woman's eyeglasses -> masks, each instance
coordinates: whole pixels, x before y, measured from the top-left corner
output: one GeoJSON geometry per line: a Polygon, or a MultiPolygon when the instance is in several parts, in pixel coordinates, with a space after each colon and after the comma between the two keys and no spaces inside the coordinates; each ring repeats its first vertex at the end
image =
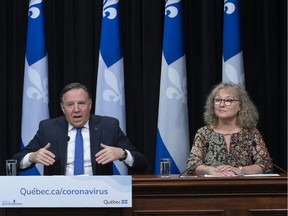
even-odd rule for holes
{"type": "Polygon", "coordinates": [[[232,99],[228,99],[214,98],[214,104],[217,105],[221,105],[223,100],[225,106],[231,106],[234,101],[238,101],[240,100],[232,99]]]}

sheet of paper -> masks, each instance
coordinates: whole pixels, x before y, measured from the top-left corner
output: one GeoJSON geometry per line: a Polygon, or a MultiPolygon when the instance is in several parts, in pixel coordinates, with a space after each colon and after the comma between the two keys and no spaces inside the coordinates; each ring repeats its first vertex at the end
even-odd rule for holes
{"type": "MultiPolygon", "coordinates": [[[[252,174],[248,175],[244,175],[245,178],[246,177],[261,177],[276,176],[281,176],[278,174],[252,174]]],[[[205,174],[204,177],[220,177],[218,176],[217,176],[205,174]]],[[[243,177],[244,176],[239,176],[239,177],[243,177]]]]}

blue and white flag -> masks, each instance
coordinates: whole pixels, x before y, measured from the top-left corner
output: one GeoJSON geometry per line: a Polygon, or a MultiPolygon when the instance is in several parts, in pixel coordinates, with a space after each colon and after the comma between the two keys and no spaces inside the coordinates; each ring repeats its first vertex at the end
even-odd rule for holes
{"type": "MultiPolygon", "coordinates": [[[[119,0],[104,0],[103,5],[102,23],[98,69],[97,85],[96,94],[95,114],[114,117],[118,119],[120,124],[120,127],[125,134],[126,132],[126,121],[125,102],[124,79],[124,70],[120,28],[119,5],[119,0]]],[[[114,175],[125,175],[128,171],[123,162],[118,161],[114,161],[113,165],[114,175]]]]}
{"type": "Polygon", "coordinates": [[[245,84],[244,68],[243,61],[243,54],[241,45],[240,30],[240,25],[239,0],[224,0],[224,13],[223,36],[223,56],[222,79],[223,82],[231,82],[243,85],[244,86],[245,84]]]}
{"type": "MultiPolygon", "coordinates": [[[[49,118],[48,98],[48,64],[45,39],[44,17],[43,10],[43,5],[42,0],[30,0],[29,6],[28,17],[27,43],[26,46],[25,69],[24,75],[23,94],[22,116],[21,137],[21,148],[27,145],[37,132],[40,120],[49,118]]],[[[33,169],[20,173],[22,175],[43,175],[43,165],[37,164],[33,169]]]]}
{"type": "Polygon", "coordinates": [[[187,167],[187,161],[190,151],[189,139],[188,118],[187,93],[186,59],[184,49],[182,16],[183,16],[181,0],[166,0],[165,11],[163,46],[160,91],[159,102],[158,125],[156,151],[155,170],[155,174],[160,174],[160,158],[170,158],[171,162],[171,174],[176,174],[184,171],[187,167]]]}

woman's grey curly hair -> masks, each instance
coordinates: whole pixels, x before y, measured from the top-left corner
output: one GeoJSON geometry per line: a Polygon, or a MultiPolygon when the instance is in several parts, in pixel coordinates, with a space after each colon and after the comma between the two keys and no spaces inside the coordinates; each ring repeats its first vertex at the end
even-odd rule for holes
{"type": "Polygon", "coordinates": [[[244,128],[252,128],[256,126],[258,122],[259,117],[258,112],[256,107],[250,99],[248,94],[244,88],[237,84],[231,83],[221,83],[217,85],[216,85],[211,92],[208,97],[206,102],[204,116],[204,121],[207,125],[216,126],[218,123],[218,118],[215,114],[214,109],[214,99],[220,90],[224,89],[233,95],[233,98],[239,100],[240,104],[240,110],[237,116],[237,125],[244,128]]]}

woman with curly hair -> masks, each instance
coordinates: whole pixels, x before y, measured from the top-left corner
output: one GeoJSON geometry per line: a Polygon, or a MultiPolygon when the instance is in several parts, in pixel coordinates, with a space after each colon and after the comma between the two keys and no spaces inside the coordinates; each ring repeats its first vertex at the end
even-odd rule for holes
{"type": "Polygon", "coordinates": [[[207,99],[205,109],[204,116],[205,126],[200,128],[196,133],[188,161],[188,167],[191,167],[189,173],[195,173],[199,175],[207,174],[215,176],[234,176],[250,174],[270,173],[273,171],[272,160],[270,157],[264,141],[262,135],[256,127],[258,122],[258,113],[256,108],[244,88],[237,84],[229,83],[220,83],[214,87],[207,99]]]}

